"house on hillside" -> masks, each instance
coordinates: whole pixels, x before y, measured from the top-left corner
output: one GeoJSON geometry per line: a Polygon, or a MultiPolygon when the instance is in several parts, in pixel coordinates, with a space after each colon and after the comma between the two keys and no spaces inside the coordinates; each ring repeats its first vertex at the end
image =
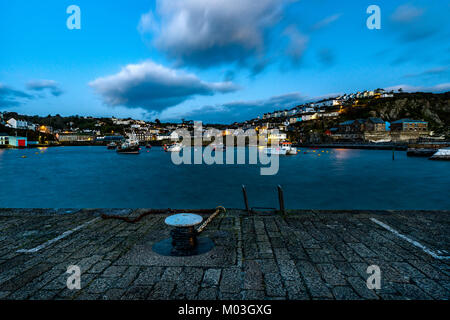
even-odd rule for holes
{"type": "Polygon", "coordinates": [[[28,128],[28,124],[27,121],[21,120],[17,120],[13,118],[11,118],[6,122],[6,126],[10,127],[14,129],[26,129],[28,128]]]}

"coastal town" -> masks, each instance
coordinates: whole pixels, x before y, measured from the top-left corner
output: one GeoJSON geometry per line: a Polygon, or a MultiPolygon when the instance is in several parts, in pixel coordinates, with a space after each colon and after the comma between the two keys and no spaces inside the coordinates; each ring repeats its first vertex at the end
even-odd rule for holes
{"type": "MultiPolygon", "coordinates": [[[[212,140],[212,129],[224,136],[245,134],[248,129],[254,130],[259,135],[265,135],[270,140],[288,140],[297,145],[306,145],[331,143],[370,144],[380,144],[385,143],[406,144],[426,140],[442,142],[449,139],[449,128],[445,119],[440,120],[445,124],[440,128],[435,124],[431,127],[429,122],[422,118],[402,117],[387,120],[379,116],[371,105],[384,101],[395,101],[416,98],[414,94],[376,89],[329,98],[263,114],[253,119],[229,124],[203,124],[203,138],[212,140]],[[363,118],[357,115],[368,115],[363,118]]],[[[176,129],[193,130],[194,121],[182,119],[177,123],[163,123],[159,120],[149,121],[131,119],[107,118],[97,118],[85,116],[62,117],[58,115],[45,117],[31,117],[3,111],[0,115],[0,147],[10,147],[15,148],[40,146],[104,144],[121,141],[134,133],[141,146],[150,143],[157,145],[180,139],[176,129]]],[[[448,105],[449,93],[439,95],[429,94],[438,97],[448,105]]]]}

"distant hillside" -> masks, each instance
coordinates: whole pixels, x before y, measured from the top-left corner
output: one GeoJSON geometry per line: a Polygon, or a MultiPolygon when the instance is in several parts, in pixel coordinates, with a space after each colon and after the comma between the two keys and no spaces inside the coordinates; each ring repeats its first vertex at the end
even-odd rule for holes
{"type": "Polygon", "coordinates": [[[369,99],[360,101],[364,106],[351,109],[341,117],[345,120],[349,119],[366,118],[371,116],[383,118],[383,120],[391,122],[402,118],[421,119],[429,122],[429,128],[437,133],[444,133],[449,134],[450,128],[450,92],[441,94],[425,93],[404,93],[396,94],[394,98],[380,99],[369,99]]]}

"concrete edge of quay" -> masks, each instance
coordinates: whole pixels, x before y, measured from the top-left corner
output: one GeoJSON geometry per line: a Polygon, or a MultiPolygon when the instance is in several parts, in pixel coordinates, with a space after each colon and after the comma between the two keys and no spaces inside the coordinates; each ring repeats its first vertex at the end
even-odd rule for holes
{"type": "MultiPolygon", "coordinates": [[[[82,209],[6,209],[0,209],[0,299],[15,300],[33,299],[42,300],[64,299],[69,300],[180,300],[362,300],[450,300],[450,210],[314,210],[300,209],[249,214],[241,209],[230,209],[213,220],[200,236],[212,239],[215,246],[209,253],[189,257],[163,257],[152,251],[154,243],[170,237],[170,228],[163,223],[167,213],[148,214],[137,223],[129,223],[116,219],[102,219],[101,214],[129,217],[136,217],[150,210],[125,208],[109,209],[86,208],[82,209]],[[81,268],[81,289],[72,291],[67,288],[67,268],[73,264],[81,268]],[[368,266],[379,266],[381,273],[381,288],[367,288],[368,266]]],[[[210,214],[200,213],[205,218],[210,214]]]]}

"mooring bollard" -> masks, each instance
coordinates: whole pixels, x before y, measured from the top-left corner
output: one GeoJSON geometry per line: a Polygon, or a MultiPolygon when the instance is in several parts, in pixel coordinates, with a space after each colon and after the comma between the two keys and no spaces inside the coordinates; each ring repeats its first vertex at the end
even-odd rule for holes
{"type": "Polygon", "coordinates": [[[242,185],[242,188],[244,200],[246,210],[249,215],[250,213],[250,209],[249,207],[247,194],[246,190],[245,185],[242,185]]]}
{"type": "Polygon", "coordinates": [[[173,228],[170,232],[171,238],[162,240],[156,243],[152,247],[153,251],[161,255],[178,257],[183,256],[192,256],[205,253],[211,250],[214,246],[214,242],[207,237],[198,237],[201,232],[206,228],[207,224],[219,214],[221,208],[226,211],[224,207],[218,207],[215,213],[210,216],[200,227],[196,228],[204,219],[199,215],[191,213],[182,213],[169,216],[165,219],[165,223],[173,228]]]}
{"type": "Polygon", "coordinates": [[[285,213],[284,197],[282,188],[279,184],[278,186],[278,192],[279,202],[280,210],[284,215],[285,213]]]}
{"type": "Polygon", "coordinates": [[[181,255],[186,251],[192,250],[196,247],[197,243],[197,233],[194,227],[202,222],[203,218],[199,215],[188,213],[183,213],[170,216],[165,219],[165,223],[170,226],[174,227],[170,233],[172,239],[173,253],[181,255]]]}

